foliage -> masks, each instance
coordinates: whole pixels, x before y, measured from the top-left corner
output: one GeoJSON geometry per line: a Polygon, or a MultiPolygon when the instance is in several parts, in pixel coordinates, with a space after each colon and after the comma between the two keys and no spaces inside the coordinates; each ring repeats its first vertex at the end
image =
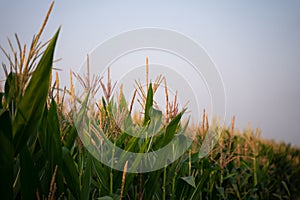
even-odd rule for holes
{"type": "MultiPolygon", "coordinates": [[[[54,51],[59,33],[59,29],[47,45],[46,49],[40,54],[41,46],[37,45],[40,32],[32,43],[30,52],[26,61],[24,51],[19,52],[21,56],[15,64],[6,52],[10,66],[10,72],[6,74],[4,89],[0,94],[0,194],[2,199],[125,199],[295,199],[300,197],[300,150],[283,143],[279,144],[261,139],[259,135],[259,130],[254,131],[250,128],[241,134],[234,129],[234,119],[231,127],[224,128],[220,140],[207,157],[199,159],[198,152],[208,129],[208,124],[205,115],[201,126],[195,128],[196,136],[190,149],[176,161],[162,169],[146,173],[127,173],[127,164],[123,172],[115,170],[103,164],[93,157],[80,140],[73,120],[71,116],[74,102],[83,104],[86,102],[78,102],[71,85],[70,90],[59,90],[58,77],[55,84],[51,87],[52,68],[54,51]],[[65,98],[59,98],[62,91],[64,96],[68,94],[72,109],[68,109],[65,98]]],[[[98,105],[94,112],[95,120],[107,138],[115,144],[128,151],[141,152],[158,149],[164,146],[185,127],[180,121],[184,111],[173,110],[172,115],[164,115],[153,108],[156,83],[148,85],[147,92],[142,91],[145,100],[141,100],[144,111],[143,121],[135,120],[131,110],[132,106],[127,103],[121,91],[117,103],[110,95],[111,85],[110,80],[106,87],[100,80],[100,87],[106,91],[106,95],[98,105]],[[121,115],[128,116],[127,123],[135,122],[139,126],[162,131],[151,143],[149,138],[136,138],[117,128],[116,123],[111,117],[116,110],[121,115]],[[157,123],[162,120],[163,127],[157,123]],[[151,111],[155,114],[150,116],[151,111]]]]}

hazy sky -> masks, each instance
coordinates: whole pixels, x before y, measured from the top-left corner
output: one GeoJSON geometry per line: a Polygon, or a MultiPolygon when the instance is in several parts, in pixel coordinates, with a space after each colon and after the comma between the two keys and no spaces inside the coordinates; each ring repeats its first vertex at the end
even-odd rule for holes
{"type": "MultiPolygon", "coordinates": [[[[204,47],[221,72],[226,89],[227,101],[227,117],[235,115],[238,128],[242,129],[247,127],[248,122],[251,122],[252,126],[262,128],[262,137],[285,141],[300,145],[300,44],[300,1],[188,1],[88,1],[65,1],[56,2],[43,38],[48,40],[61,24],[62,28],[57,48],[56,56],[64,59],[55,65],[62,69],[67,77],[70,69],[78,70],[87,54],[103,41],[122,32],[137,28],[148,27],[160,27],[178,31],[192,38],[204,47]]],[[[7,49],[7,36],[12,37],[14,33],[18,33],[22,42],[30,43],[33,34],[37,32],[51,1],[22,1],[0,0],[0,44],[7,49]]],[[[4,71],[0,71],[1,79],[4,71]]],[[[3,62],[3,54],[0,58],[3,62]]]]}

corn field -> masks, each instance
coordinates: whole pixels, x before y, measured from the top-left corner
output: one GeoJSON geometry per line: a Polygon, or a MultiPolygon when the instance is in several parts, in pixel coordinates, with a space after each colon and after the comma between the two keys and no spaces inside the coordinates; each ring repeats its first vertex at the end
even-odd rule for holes
{"type": "Polygon", "coordinates": [[[76,126],[72,116],[74,111],[81,112],[80,105],[87,103],[79,100],[73,85],[74,78],[93,93],[101,89],[105,95],[100,99],[93,110],[96,126],[101,128],[103,135],[114,144],[128,151],[141,153],[151,150],[153,151],[163,147],[181,131],[186,128],[185,123],[180,120],[186,109],[178,108],[177,95],[171,100],[166,91],[166,113],[157,113],[158,117],[163,119],[162,134],[153,137],[153,139],[132,137],[117,127],[115,121],[110,118],[116,109],[131,122],[141,127],[149,127],[149,113],[154,104],[154,95],[158,85],[163,84],[167,89],[166,78],[160,77],[152,84],[147,79],[147,88],[145,92],[139,83],[132,99],[126,100],[121,89],[118,97],[114,98],[112,94],[114,85],[108,72],[108,82],[104,83],[100,77],[90,78],[88,73],[85,77],[70,71],[70,88],[61,87],[59,83],[59,74],[56,70],[55,80],[52,80],[54,51],[60,30],[59,28],[55,34],[47,43],[41,43],[40,38],[52,8],[52,5],[40,30],[34,37],[29,47],[20,43],[17,34],[15,38],[16,48],[9,39],[10,51],[0,48],[8,60],[2,62],[6,78],[2,85],[0,96],[0,193],[1,199],[98,199],[102,200],[117,199],[250,199],[300,199],[300,149],[284,143],[278,143],[261,139],[259,129],[253,130],[250,126],[244,131],[236,131],[235,126],[235,117],[232,118],[232,123],[222,129],[221,137],[208,155],[199,159],[199,150],[209,127],[208,118],[204,111],[202,123],[192,129],[197,132],[191,146],[179,159],[161,169],[146,173],[129,173],[125,164],[123,171],[116,170],[98,161],[90,152],[83,143],[92,141],[83,141],[79,138],[76,126]],[[137,101],[143,109],[143,113],[134,112],[131,105],[137,101]]]}

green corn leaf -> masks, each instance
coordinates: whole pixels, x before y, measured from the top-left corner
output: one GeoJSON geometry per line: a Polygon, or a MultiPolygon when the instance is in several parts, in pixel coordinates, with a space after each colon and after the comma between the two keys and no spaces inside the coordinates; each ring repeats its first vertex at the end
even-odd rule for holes
{"type": "Polygon", "coordinates": [[[78,200],[80,196],[79,194],[80,190],[79,180],[79,176],[78,171],[76,167],[75,162],[71,155],[70,154],[69,150],[65,147],[62,148],[63,162],[63,173],[67,184],[70,190],[74,197],[76,197],[78,200]]]}
{"type": "Polygon", "coordinates": [[[36,197],[36,193],[38,190],[38,178],[37,171],[34,165],[33,159],[31,155],[27,146],[24,146],[24,147],[20,153],[20,162],[21,168],[20,175],[21,185],[21,189],[22,199],[35,199],[36,197]]]}
{"type": "Polygon", "coordinates": [[[17,155],[21,150],[26,143],[31,134],[35,133],[39,122],[44,110],[49,89],[50,78],[52,69],[54,51],[59,32],[59,28],[55,35],[51,40],[44,53],[36,68],[36,69],[33,73],[24,95],[20,101],[17,110],[16,116],[13,122],[13,140],[15,148],[15,155],[17,155]]]}
{"type": "Polygon", "coordinates": [[[62,148],[59,119],[58,120],[57,105],[53,98],[50,105],[49,111],[47,114],[47,126],[46,139],[47,137],[46,144],[46,151],[48,156],[48,160],[50,164],[50,175],[49,180],[51,181],[56,165],[58,166],[58,170],[56,176],[56,183],[59,194],[63,192],[63,188],[64,182],[63,184],[62,166],[63,168],[62,161],[62,148]]]}
{"type": "Polygon", "coordinates": [[[139,131],[138,129],[138,133],[137,137],[131,137],[131,138],[128,142],[125,148],[126,151],[136,152],[140,152],[138,150],[138,143],[140,139],[138,136],[146,133],[146,129],[147,129],[146,127],[141,127],[141,128],[139,131]]]}
{"type": "Polygon", "coordinates": [[[71,149],[73,146],[77,136],[77,131],[76,127],[72,125],[73,126],[71,126],[66,130],[67,134],[65,141],[65,147],[68,147],[66,148],[71,149]]]}
{"type": "Polygon", "coordinates": [[[181,177],[182,181],[183,180],[191,186],[195,188],[196,188],[195,179],[193,176],[188,176],[186,177],[181,177]]]}
{"type": "Polygon", "coordinates": [[[174,118],[172,120],[168,125],[164,134],[161,134],[158,139],[157,139],[153,145],[153,149],[156,150],[168,144],[174,137],[182,116],[184,112],[185,111],[182,111],[174,118]]]}
{"type": "Polygon", "coordinates": [[[125,140],[130,137],[127,133],[122,133],[121,135],[116,142],[116,144],[118,147],[122,147],[120,146],[124,145],[125,140]]]}
{"type": "Polygon", "coordinates": [[[165,133],[163,145],[165,145],[169,143],[173,138],[176,133],[177,128],[179,124],[184,111],[182,112],[181,112],[173,119],[172,120],[168,125],[166,129],[166,133],[165,133]]]}
{"type": "Polygon", "coordinates": [[[162,175],[163,170],[159,170],[155,171],[150,173],[152,174],[149,174],[149,177],[144,187],[149,189],[145,190],[145,194],[144,196],[146,200],[151,200],[159,188],[161,188],[161,184],[159,180],[161,175],[162,175]]]}
{"type": "Polygon", "coordinates": [[[153,104],[153,96],[152,83],[150,83],[149,88],[147,94],[145,109],[144,124],[145,125],[149,123],[150,117],[150,109],[152,108],[153,104]]]}
{"type": "Polygon", "coordinates": [[[81,199],[89,199],[90,191],[91,178],[92,162],[91,156],[87,151],[85,148],[83,154],[84,152],[85,164],[85,168],[82,173],[83,173],[82,177],[81,194],[81,199]]]}
{"type": "Polygon", "coordinates": [[[158,110],[155,109],[151,107],[149,112],[151,117],[151,120],[147,131],[150,135],[157,134],[157,132],[161,129],[162,119],[162,111],[158,110]]]}
{"type": "Polygon", "coordinates": [[[62,152],[61,148],[62,144],[61,145],[60,130],[58,116],[57,111],[57,107],[56,102],[52,99],[49,111],[47,118],[48,123],[47,126],[47,151],[49,156],[50,162],[53,164],[52,168],[54,171],[55,165],[57,165],[61,166],[62,159],[62,152]]]}
{"type": "MultiPolygon", "coordinates": [[[[18,85],[17,81],[18,79],[16,73],[12,72],[11,71],[7,77],[4,88],[6,101],[10,108],[14,108],[15,107],[11,107],[16,105],[16,103],[18,92],[18,85]]],[[[14,111],[15,110],[11,109],[11,112],[14,113],[14,111]]]]}
{"type": "Polygon", "coordinates": [[[188,199],[193,199],[191,200],[197,199],[201,199],[200,195],[199,197],[201,191],[203,191],[204,187],[203,188],[204,183],[206,183],[210,173],[211,173],[212,170],[210,169],[206,169],[202,175],[201,178],[198,183],[197,186],[192,194],[188,199]]]}
{"type": "Polygon", "coordinates": [[[229,173],[231,174],[227,174],[223,179],[223,180],[230,179],[232,177],[236,176],[238,174],[236,173],[229,173]]]}
{"type": "Polygon", "coordinates": [[[285,181],[281,181],[281,182],[285,189],[288,195],[288,197],[291,197],[291,194],[289,189],[285,181]]]}
{"type": "Polygon", "coordinates": [[[6,199],[12,199],[13,197],[13,153],[12,136],[12,132],[11,121],[9,113],[9,111],[4,111],[0,116],[0,178],[0,194],[1,198],[6,199]]]}
{"type": "Polygon", "coordinates": [[[107,193],[109,192],[108,184],[107,184],[109,181],[109,177],[110,168],[106,167],[103,167],[99,161],[94,158],[92,158],[92,162],[93,170],[92,170],[97,178],[98,180],[99,186],[97,187],[101,187],[102,190],[107,193]]]}
{"type": "Polygon", "coordinates": [[[138,171],[139,165],[140,167],[141,160],[143,156],[143,153],[145,153],[147,148],[148,148],[149,142],[150,142],[150,138],[149,138],[147,139],[146,139],[144,143],[142,145],[139,151],[140,154],[138,154],[132,164],[131,169],[135,170],[133,171],[138,171]]]}

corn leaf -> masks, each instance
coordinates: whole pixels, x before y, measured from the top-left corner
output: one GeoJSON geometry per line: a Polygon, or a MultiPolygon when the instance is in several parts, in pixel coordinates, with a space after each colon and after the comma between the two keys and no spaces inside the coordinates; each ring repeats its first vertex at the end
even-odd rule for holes
{"type": "Polygon", "coordinates": [[[0,194],[1,198],[6,199],[12,199],[13,195],[13,153],[12,136],[12,132],[11,121],[9,113],[9,111],[6,111],[0,115],[0,178],[0,194]]]}
{"type": "Polygon", "coordinates": [[[102,191],[106,192],[107,194],[109,191],[108,184],[107,184],[109,181],[109,177],[108,177],[110,169],[107,167],[103,167],[99,161],[94,158],[92,158],[92,162],[93,170],[92,170],[97,178],[98,179],[97,183],[99,183],[99,186],[97,187],[101,187],[102,191]]]}
{"type": "Polygon", "coordinates": [[[20,153],[20,159],[21,169],[20,173],[21,187],[21,191],[22,199],[35,199],[36,197],[36,193],[38,190],[38,183],[39,185],[37,171],[34,165],[33,159],[29,150],[27,146],[25,146],[20,153]]]}
{"type": "Polygon", "coordinates": [[[169,143],[173,138],[176,133],[177,128],[179,124],[184,111],[182,112],[181,112],[173,119],[172,120],[168,125],[166,129],[166,133],[165,133],[163,145],[165,145],[169,143]]]}
{"type": "Polygon", "coordinates": [[[79,194],[80,190],[79,180],[79,176],[78,171],[75,164],[74,160],[71,155],[68,149],[64,147],[62,148],[63,160],[63,172],[66,182],[67,183],[70,190],[74,197],[76,197],[78,200],[80,196],[79,194]]]}
{"type": "Polygon", "coordinates": [[[201,196],[201,190],[202,192],[204,187],[203,186],[205,182],[206,184],[209,175],[211,171],[210,169],[206,169],[202,175],[201,178],[198,183],[197,186],[189,199],[199,199],[203,198],[201,196]]]}
{"type": "Polygon", "coordinates": [[[45,145],[47,145],[46,148],[49,159],[52,165],[51,167],[54,171],[55,166],[57,165],[61,166],[62,162],[62,155],[61,144],[60,131],[58,118],[57,111],[57,106],[54,100],[52,99],[49,111],[47,118],[47,136],[46,134],[47,141],[45,145]]]}
{"type": "Polygon", "coordinates": [[[83,173],[82,178],[81,196],[81,199],[90,199],[89,197],[90,193],[91,175],[92,166],[92,162],[91,155],[84,149],[85,167],[82,173],[83,173]]]}
{"type": "Polygon", "coordinates": [[[150,82],[149,88],[147,94],[146,102],[145,107],[144,125],[147,125],[145,124],[149,123],[150,117],[150,109],[152,108],[153,102],[153,94],[152,85],[150,82]]]}
{"type": "Polygon", "coordinates": [[[168,144],[174,137],[176,133],[178,125],[179,125],[180,121],[184,111],[182,112],[181,112],[174,118],[172,120],[167,126],[165,133],[160,135],[153,145],[153,149],[155,150],[159,149],[164,146],[168,144]]]}
{"type": "Polygon", "coordinates": [[[193,176],[188,176],[186,177],[181,177],[182,181],[183,180],[191,186],[195,188],[196,188],[195,180],[193,176]]]}
{"type": "Polygon", "coordinates": [[[54,36],[51,40],[44,53],[36,68],[36,69],[33,73],[24,95],[20,100],[17,110],[16,116],[13,122],[13,139],[15,150],[15,155],[17,155],[21,150],[27,142],[28,138],[37,131],[37,127],[39,123],[44,110],[49,89],[50,78],[52,69],[54,51],[60,28],[58,30],[54,36]]]}
{"type": "Polygon", "coordinates": [[[65,141],[65,147],[68,147],[66,148],[71,149],[73,146],[77,136],[78,135],[77,132],[76,126],[72,126],[74,125],[70,126],[67,130],[66,128],[67,135],[65,141]]]}
{"type": "Polygon", "coordinates": [[[47,123],[46,142],[45,146],[46,148],[46,152],[47,158],[50,164],[50,175],[49,180],[51,180],[53,174],[55,169],[56,165],[58,166],[58,171],[56,175],[56,182],[59,192],[62,192],[63,184],[63,176],[61,172],[62,166],[62,146],[60,134],[60,126],[58,116],[56,103],[53,98],[50,105],[49,111],[47,114],[47,123]]]}

